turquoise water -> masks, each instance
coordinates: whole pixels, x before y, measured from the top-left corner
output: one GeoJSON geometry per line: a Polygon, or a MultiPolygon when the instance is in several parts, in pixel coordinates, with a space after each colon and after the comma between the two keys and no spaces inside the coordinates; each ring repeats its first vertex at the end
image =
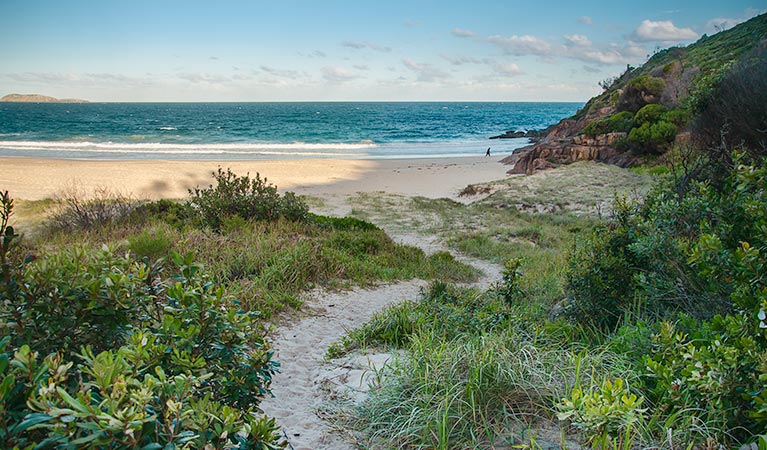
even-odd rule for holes
{"type": "Polygon", "coordinates": [[[513,130],[541,129],[575,113],[583,105],[579,103],[462,103],[458,102],[390,103],[119,103],[51,104],[0,103],[0,156],[89,159],[217,159],[355,158],[359,159],[482,156],[489,145],[495,155],[507,154],[527,143],[527,139],[487,140],[490,136],[513,130]]]}

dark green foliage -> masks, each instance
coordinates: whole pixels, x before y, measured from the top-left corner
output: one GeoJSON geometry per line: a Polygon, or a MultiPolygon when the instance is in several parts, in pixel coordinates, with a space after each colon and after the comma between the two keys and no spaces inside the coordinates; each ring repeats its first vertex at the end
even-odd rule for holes
{"type": "Polygon", "coordinates": [[[342,231],[367,231],[380,230],[376,225],[354,217],[345,217],[341,218],[337,217],[326,216],[309,213],[307,217],[310,222],[315,224],[322,228],[329,228],[342,231]]]}
{"type": "Polygon", "coordinates": [[[628,111],[634,113],[646,105],[659,102],[662,93],[665,87],[665,81],[661,78],[657,78],[644,74],[634,78],[626,84],[617,105],[619,111],[628,111]]]}
{"type": "MultiPolygon", "coordinates": [[[[634,275],[636,271],[636,260],[629,247],[631,243],[631,233],[619,218],[611,228],[601,228],[594,231],[593,235],[577,247],[569,260],[569,269],[567,273],[567,293],[569,300],[566,309],[567,314],[578,322],[597,326],[604,329],[613,328],[620,320],[625,312],[634,302],[636,283],[634,275]]],[[[617,214],[624,216],[631,214],[631,205],[623,203],[617,214]]]]}
{"type": "Polygon", "coordinates": [[[170,231],[165,228],[160,226],[143,229],[141,233],[128,238],[129,248],[138,259],[147,258],[156,260],[169,254],[175,240],[170,231]]]}
{"type": "Polygon", "coordinates": [[[145,223],[149,220],[155,220],[164,222],[177,228],[181,228],[193,218],[194,212],[187,204],[165,199],[161,199],[156,201],[143,203],[136,207],[130,215],[128,220],[133,223],[145,223]]]}
{"type": "Polygon", "coordinates": [[[645,124],[653,124],[657,122],[664,113],[668,112],[668,108],[662,105],[658,104],[651,104],[643,106],[636,114],[635,117],[635,122],[636,126],[641,126],[645,124]]]}
{"type": "Polygon", "coordinates": [[[585,134],[590,137],[594,137],[598,135],[615,132],[628,132],[634,124],[634,115],[628,111],[623,111],[618,113],[617,113],[589,123],[582,131],[585,134]]]}
{"type": "Polygon", "coordinates": [[[745,164],[745,157],[736,154],[733,159],[739,164],[716,190],[701,180],[691,183],[680,199],[678,193],[662,189],[649,196],[643,204],[634,206],[618,216],[605,235],[593,238],[572,256],[568,287],[571,317],[580,322],[609,328],[622,325],[610,339],[611,347],[628,355],[638,371],[648,371],[643,388],[655,405],[662,420],[683,420],[682,427],[701,421],[715,441],[725,443],[748,442],[767,427],[767,392],[764,388],[767,377],[767,194],[767,163],[745,164]],[[677,323],[653,323],[656,318],[677,319],[677,323]],[[595,318],[597,314],[607,315],[613,319],[608,322],[595,318]],[[647,322],[631,323],[642,318],[647,322]]]}
{"type": "Polygon", "coordinates": [[[198,188],[190,189],[191,199],[187,200],[191,208],[199,214],[202,223],[214,229],[220,229],[223,219],[236,215],[244,219],[273,221],[282,218],[293,221],[301,221],[306,219],[308,212],[308,206],[292,193],[288,192],[281,197],[274,185],[267,183],[266,179],[261,179],[258,173],[252,180],[249,175],[237,176],[229,168],[225,171],[220,168],[212,174],[216,182],[216,186],[211,185],[207,188],[203,189],[198,188]]]}
{"type": "Polygon", "coordinates": [[[634,123],[634,117],[631,112],[627,111],[623,111],[609,116],[608,123],[608,132],[628,132],[632,127],[634,123]]]}
{"type": "Polygon", "coordinates": [[[108,444],[119,449],[158,443],[194,441],[203,443],[216,442],[214,449],[230,444],[237,448],[275,448],[278,438],[275,422],[250,415],[262,396],[267,394],[277,364],[254,320],[258,313],[244,313],[236,300],[226,297],[223,290],[210,283],[190,256],[174,256],[175,269],[170,279],[163,279],[161,266],[151,267],[103,249],[96,252],[77,248],[45,256],[14,271],[11,276],[16,279],[13,289],[5,289],[0,296],[0,317],[9,334],[0,342],[0,420],[7,431],[0,437],[5,447],[48,439],[57,443],[96,448],[108,444]],[[237,435],[247,423],[250,428],[243,437],[237,435]],[[41,426],[35,431],[27,425],[32,422],[41,426]],[[83,363],[75,368],[73,362],[79,359],[83,363]],[[221,435],[226,428],[232,436],[221,435]],[[50,353],[43,361],[38,356],[50,353]]]}
{"type": "MultiPolygon", "coordinates": [[[[767,153],[767,47],[762,46],[746,56],[737,64],[728,71],[713,79],[708,90],[699,93],[697,105],[698,113],[693,128],[702,146],[713,149],[740,147],[754,156],[764,157],[767,153]]],[[[726,159],[729,155],[719,150],[720,156],[726,159]]]]}
{"type": "Polygon", "coordinates": [[[671,123],[675,125],[680,128],[685,126],[689,123],[691,119],[691,115],[688,109],[682,108],[676,108],[668,111],[662,114],[659,118],[659,120],[671,123]]]}
{"type": "Polygon", "coordinates": [[[651,153],[661,153],[668,145],[674,141],[678,130],[674,124],[664,121],[660,121],[652,124],[646,122],[638,128],[633,128],[628,136],[628,143],[641,151],[651,153]]]}
{"type": "Polygon", "coordinates": [[[507,261],[502,272],[502,281],[497,285],[495,289],[498,294],[506,303],[510,305],[520,300],[523,296],[523,292],[520,286],[520,279],[522,275],[520,268],[522,260],[517,258],[507,261]]]}

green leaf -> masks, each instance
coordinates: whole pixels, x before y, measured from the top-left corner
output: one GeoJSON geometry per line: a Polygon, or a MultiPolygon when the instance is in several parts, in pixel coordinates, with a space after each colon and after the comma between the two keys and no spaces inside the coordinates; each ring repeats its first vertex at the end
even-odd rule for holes
{"type": "Polygon", "coordinates": [[[70,441],[70,444],[73,445],[77,446],[91,442],[103,437],[106,437],[101,433],[92,433],[81,438],[70,441]]]}
{"type": "Polygon", "coordinates": [[[27,415],[22,422],[17,425],[14,430],[16,433],[20,433],[36,425],[50,421],[52,417],[46,414],[40,413],[33,413],[27,415]]]}
{"type": "Polygon", "coordinates": [[[161,444],[157,443],[150,443],[141,448],[141,450],[159,450],[163,448],[163,447],[161,444]]]}
{"type": "Polygon", "coordinates": [[[80,401],[74,398],[61,387],[57,387],[57,393],[61,396],[63,400],[73,408],[79,412],[85,414],[89,414],[90,412],[89,408],[81,403],[80,401]]]}
{"type": "Polygon", "coordinates": [[[0,400],[4,400],[6,395],[11,391],[15,382],[15,376],[11,375],[5,377],[0,385],[0,400]]]}

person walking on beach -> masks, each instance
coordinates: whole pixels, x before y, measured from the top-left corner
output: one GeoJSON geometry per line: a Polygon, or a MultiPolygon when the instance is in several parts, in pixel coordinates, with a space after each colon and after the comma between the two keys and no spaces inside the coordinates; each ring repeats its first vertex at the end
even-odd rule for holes
{"type": "Polygon", "coordinates": [[[490,148],[489,146],[486,152],[486,155],[484,156],[489,157],[490,155],[490,148]]]}

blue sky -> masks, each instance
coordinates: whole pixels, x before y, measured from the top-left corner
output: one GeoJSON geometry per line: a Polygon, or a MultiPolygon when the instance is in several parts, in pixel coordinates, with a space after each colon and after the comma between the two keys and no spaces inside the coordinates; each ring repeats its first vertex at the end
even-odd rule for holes
{"type": "Polygon", "coordinates": [[[690,43],[704,33],[711,34],[765,11],[763,0],[533,1],[397,1],[296,1],[92,0],[1,0],[0,5],[0,93],[38,93],[60,97],[75,97],[98,101],[495,101],[584,101],[599,92],[598,81],[620,73],[628,64],[639,65],[657,48],[690,43]]]}

